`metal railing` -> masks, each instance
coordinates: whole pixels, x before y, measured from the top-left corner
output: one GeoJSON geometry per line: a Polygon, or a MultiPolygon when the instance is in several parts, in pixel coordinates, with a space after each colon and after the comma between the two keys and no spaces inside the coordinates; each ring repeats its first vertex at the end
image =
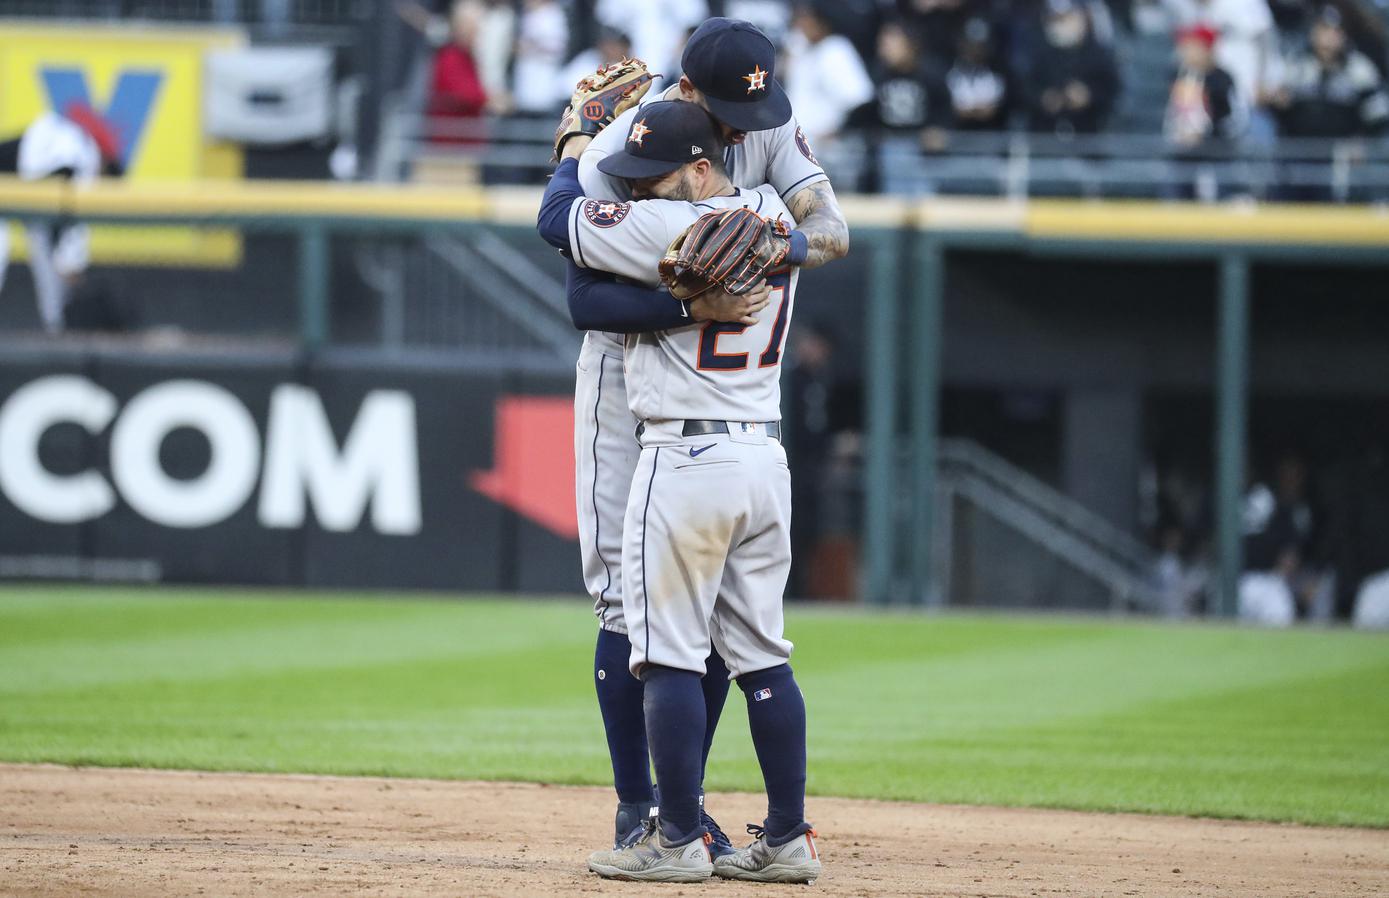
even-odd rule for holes
{"type": "MultiPolygon", "coordinates": [[[[956,503],[967,503],[1085,577],[1102,586],[1109,596],[1110,609],[1158,611],[1161,601],[1148,582],[1156,563],[1156,556],[1147,546],[1069,497],[968,439],[941,439],[938,450],[936,521],[934,528],[937,580],[933,593],[943,604],[952,602],[952,576],[957,566],[970,563],[957,548],[956,503]]],[[[1017,562],[1005,557],[990,562],[1002,566],[1017,562]]]]}
{"type": "MultiPolygon", "coordinates": [[[[960,132],[947,134],[943,145],[926,152],[916,138],[850,133],[815,150],[841,189],[919,196],[937,195],[1133,197],[1214,200],[1243,194],[1254,198],[1341,202],[1389,199],[1389,141],[1380,138],[1335,140],[1286,138],[1267,144],[1217,140],[1192,149],[1176,148],[1159,135],[1139,134],[1078,135],[1070,138],[1020,132],[960,132]]],[[[479,181],[541,183],[551,169],[552,122],[534,119],[430,119],[400,110],[388,128],[399,144],[389,151],[395,159],[470,166],[479,181]]]]}
{"type": "MultiPolygon", "coordinates": [[[[122,231],[121,255],[94,259],[94,276],[118,303],[135,306],[126,326],[162,330],[168,338],[295,339],[310,350],[328,346],[501,357],[562,371],[571,366],[582,336],[570,323],[558,257],[534,237],[532,191],[508,201],[517,208],[494,217],[492,206],[509,202],[495,194],[379,186],[280,182],[205,182],[194,187],[103,182],[88,190],[50,182],[27,183],[0,177],[0,227],[12,220],[38,223],[77,217],[99,230],[122,231]]],[[[29,277],[9,278],[3,316],[10,328],[23,329],[33,309],[29,277]]]]}
{"type": "Polygon", "coordinates": [[[495,233],[478,229],[466,239],[456,234],[441,233],[426,237],[422,248],[443,266],[434,272],[435,287],[428,293],[440,303],[460,314],[490,312],[500,326],[497,335],[474,347],[477,340],[465,325],[445,344],[457,349],[492,347],[519,342],[532,343],[554,354],[557,360],[572,361],[580,341],[569,317],[563,282],[541,269],[495,233]],[[466,296],[472,301],[464,305],[458,297],[466,296]]]}

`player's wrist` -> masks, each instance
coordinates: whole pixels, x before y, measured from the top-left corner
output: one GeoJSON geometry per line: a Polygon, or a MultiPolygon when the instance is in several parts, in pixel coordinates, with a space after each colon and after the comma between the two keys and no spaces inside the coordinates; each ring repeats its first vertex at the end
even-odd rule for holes
{"type": "Polygon", "coordinates": [[[799,266],[804,264],[809,254],[809,242],[805,234],[798,230],[792,230],[789,236],[790,246],[785,257],[785,262],[792,266],[799,266]]]}
{"type": "Polygon", "coordinates": [[[577,160],[592,141],[595,136],[577,131],[565,137],[561,146],[560,161],[571,159],[577,160]]]}

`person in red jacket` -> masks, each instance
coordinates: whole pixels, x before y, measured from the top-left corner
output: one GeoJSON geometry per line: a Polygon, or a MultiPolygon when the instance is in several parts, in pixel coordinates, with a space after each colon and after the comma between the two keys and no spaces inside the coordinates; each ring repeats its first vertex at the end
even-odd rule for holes
{"type": "Polygon", "coordinates": [[[479,74],[472,48],[477,29],[477,5],[467,1],[454,4],[451,17],[451,41],[439,50],[434,61],[428,110],[431,139],[437,142],[456,143],[478,143],[484,140],[480,125],[465,125],[468,120],[480,120],[487,103],[487,94],[479,74]]]}

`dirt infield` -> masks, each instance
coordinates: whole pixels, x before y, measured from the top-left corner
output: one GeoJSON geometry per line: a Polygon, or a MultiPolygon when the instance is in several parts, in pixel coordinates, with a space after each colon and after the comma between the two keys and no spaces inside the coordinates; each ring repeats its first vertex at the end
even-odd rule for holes
{"type": "MultiPolygon", "coordinates": [[[[612,807],[607,790],[515,784],[0,766],[0,895],[152,895],[353,894],[481,896],[648,895],[764,896],[794,888],[713,882],[698,886],[655,886],[604,882],[584,871],[585,854],[599,842],[612,807]]],[[[1177,818],[811,799],[827,872],[808,894],[859,896],[1167,896],[1351,896],[1389,893],[1389,832],[1301,827],[1177,818]]],[[[727,822],[759,817],[758,796],[712,795],[709,808],[727,822]]]]}

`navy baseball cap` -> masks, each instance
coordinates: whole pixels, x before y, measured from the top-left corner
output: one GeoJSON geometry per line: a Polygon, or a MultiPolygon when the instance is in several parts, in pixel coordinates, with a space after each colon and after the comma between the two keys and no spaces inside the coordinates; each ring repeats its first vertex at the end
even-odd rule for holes
{"type": "Polygon", "coordinates": [[[679,100],[653,102],[639,107],[622,151],[605,157],[597,164],[598,170],[609,176],[626,179],[642,179],[662,176],[701,158],[714,159],[722,150],[722,144],[716,124],[707,111],[693,103],[679,100]]]}
{"type": "Polygon", "coordinates": [[[689,38],[682,56],[682,70],[692,84],[704,94],[709,109],[718,120],[739,131],[760,131],[778,127],[790,120],[792,113],[790,101],[781,85],[774,78],[776,50],[769,38],[749,22],[715,16],[705,21],[689,38]]]}

